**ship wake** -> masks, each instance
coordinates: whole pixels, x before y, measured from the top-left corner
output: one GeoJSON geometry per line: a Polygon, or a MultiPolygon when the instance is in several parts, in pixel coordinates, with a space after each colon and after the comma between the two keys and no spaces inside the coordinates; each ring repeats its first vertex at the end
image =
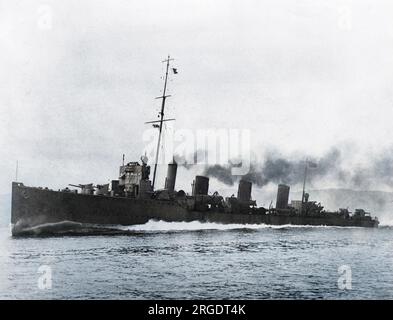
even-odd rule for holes
{"type": "Polygon", "coordinates": [[[11,227],[12,235],[21,237],[26,236],[71,236],[103,235],[119,235],[132,233],[132,231],[122,229],[117,226],[106,226],[94,224],[88,224],[70,221],[61,221],[63,222],[49,223],[41,224],[33,226],[23,226],[18,223],[11,227]]]}
{"type": "Polygon", "coordinates": [[[30,227],[22,226],[18,223],[12,227],[12,234],[15,236],[37,236],[41,237],[50,236],[78,236],[101,235],[133,235],[143,233],[181,232],[188,231],[209,231],[244,230],[251,230],[272,229],[283,230],[295,228],[358,228],[356,227],[322,226],[300,225],[288,225],[244,224],[223,224],[211,222],[202,222],[198,221],[184,222],[169,222],[158,220],[149,220],[146,224],[128,226],[116,225],[109,225],[89,224],[70,221],[65,221],[53,223],[46,223],[30,227]]]}
{"type": "MultiPolygon", "coordinates": [[[[169,222],[158,220],[150,220],[145,224],[141,225],[127,226],[122,226],[123,229],[132,231],[157,232],[195,231],[210,230],[242,230],[240,229],[248,230],[271,229],[279,229],[302,228],[348,228],[348,227],[330,226],[294,225],[289,224],[281,225],[253,224],[224,224],[212,222],[202,222],[198,221],[184,222],[169,222]]],[[[350,228],[359,228],[357,227],[349,227],[350,228]]]]}

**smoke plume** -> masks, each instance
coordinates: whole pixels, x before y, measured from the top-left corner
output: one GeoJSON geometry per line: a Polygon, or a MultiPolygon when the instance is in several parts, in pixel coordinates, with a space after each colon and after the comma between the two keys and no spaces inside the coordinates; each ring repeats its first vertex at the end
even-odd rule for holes
{"type": "MultiPolygon", "coordinates": [[[[366,163],[348,166],[347,160],[352,157],[338,148],[332,148],[321,157],[313,157],[309,155],[284,156],[275,150],[267,153],[263,159],[258,161],[252,161],[249,172],[243,176],[233,176],[231,169],[236,166],[232,164],[224,165],[217,164],[204,166],[202,175],[215,178],[227,185],[232,185],[241,179],[245,179],[260,187],[262,187],[270,183],[278,184],[281,183],[294,185],[303,183],[306,158],[311,163],[317,164],[315,168],[308,167],[307,184],[312,184],[317,181],[322,181],[336,182],[338,186],[343,187],[368,190],[373,189],[382,189],[393,185],[393,150],[385,151],[381,154],[369,157],[366,163]]],[[[179,163],[188,169],[193,165],[179,158],[179,163]]],[[[201,152],[199,151],[194,154],[194,160],[201,152]]]]}

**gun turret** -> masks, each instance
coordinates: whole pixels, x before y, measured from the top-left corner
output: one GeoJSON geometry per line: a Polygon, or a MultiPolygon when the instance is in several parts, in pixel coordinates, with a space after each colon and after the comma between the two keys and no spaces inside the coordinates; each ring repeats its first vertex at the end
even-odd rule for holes
{"type": "Polygon", "coordinates": [[[82,189],[81,190],[81,194],[93,194],[96,187],[91,183],[92,184],[79,184],[77,185],[73,184],[69,184],[69,186],[70,186],[82,189]]]}
{"type": "Polygon", "coordinates": [[[80,185],[71,184],[67,184],[70,186],[78,188],[83,188],[83,185],[79,184],[80,185]]]}

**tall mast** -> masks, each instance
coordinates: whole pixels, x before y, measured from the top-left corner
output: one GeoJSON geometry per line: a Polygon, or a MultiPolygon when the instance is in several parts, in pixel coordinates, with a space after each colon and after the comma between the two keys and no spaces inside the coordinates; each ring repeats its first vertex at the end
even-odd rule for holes
{"type": "Polygon", "coordinates": [[[161,141],[162,127],[164,120],[164,115],[166,98],[170,96],[171,95],[166,95],[167,84],[169,67],[170,61],[172,61],[175,59],[170,58],[169,54],[166,60],[162,61],[164,64],[166,61],[166,69],[164,85],[163,94],[162,96],[155,98],[158,99],[162,99],[161,112],[159,113],[160,117],[159,124],[159,134],[158,138],[156,154],[154,168],[152,186],[154,191],[156,175],[158,161],[159,155],[159,150],[161,141]]]}
{"type": "Polygon", "coordinates": [[[19,181],[18,180],[18,170],[19,164],[18,166],[18,161],[17,159],[16,164],[15,178],[15,182],[19,181]]]}
{"type": "Polygon", "coordinates": [[[302,204],[304,203],[305,197],[305,187],[306,183],[307,171],[308,163],[308,159],[306,159],[305,165],[304,178],[303,185],[302,200],[302,204]]]}

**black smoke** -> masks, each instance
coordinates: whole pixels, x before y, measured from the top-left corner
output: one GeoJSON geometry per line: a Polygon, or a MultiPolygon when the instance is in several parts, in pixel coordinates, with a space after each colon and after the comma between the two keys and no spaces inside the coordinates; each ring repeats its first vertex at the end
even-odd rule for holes
{"type": "MultiPolygon", "coordinates": [[[[262,161],[251,161],[249,172],[245,175],[241,176],[232,175],[232,168],[236,166],[232,164],[224,165],[204,165],[202,175],[215,178],[227,185],[232,185],[241,179],[245,179],[260,187],[262,187],[270,183],[278,184],[281,183],[294,185],[303,183],[306,160],[316,164],[315,168],[308,168],[307,183],[311,184],[315,181],[337,182],[342,186],[357,189],[363,189],[378,188],[378,186],[393,186],[393,149],[372,157],[364,165],[348,168],[344,166],[345,159],[352,156],[339,148],[332,148],[321,157],[317,158],[307,154],[294,156],[285,156],[277,151],[272,151],[267,153],[262,161]]],[[[189,169],[192,165],[183,161],[182,165],[189,169]]],[[[194,160],[199,152],[194,154],[194,160]]]]}
{"type": "Polygon", "coordinates": [[[331,149],[326,155],[319,159],[308,157],[299,157],[299,159],[289,159],[279,155],[276,151],[267,155],[263,162],[259,162],[255,161],[250,164],[249,172],[243,176],[236,176],[232,175],[232,171],[233,165],[221,166],[223,165],[215,165],[205,167],[203,174],[210,177],[213,177],[228,185],[232,185],[241,178],[250,181],[261,188],[269,183],[283,183],[293,185],[303,182],[304,177],[304,173],[306,162],[306,158],[318,166],[314,169],[308,168],[309,171],[313,170],[308,176],[313,178],[330,175],[333,173],[342,178],[348,175],[340,168],[341,154],[338,149],[331,149]]]}

